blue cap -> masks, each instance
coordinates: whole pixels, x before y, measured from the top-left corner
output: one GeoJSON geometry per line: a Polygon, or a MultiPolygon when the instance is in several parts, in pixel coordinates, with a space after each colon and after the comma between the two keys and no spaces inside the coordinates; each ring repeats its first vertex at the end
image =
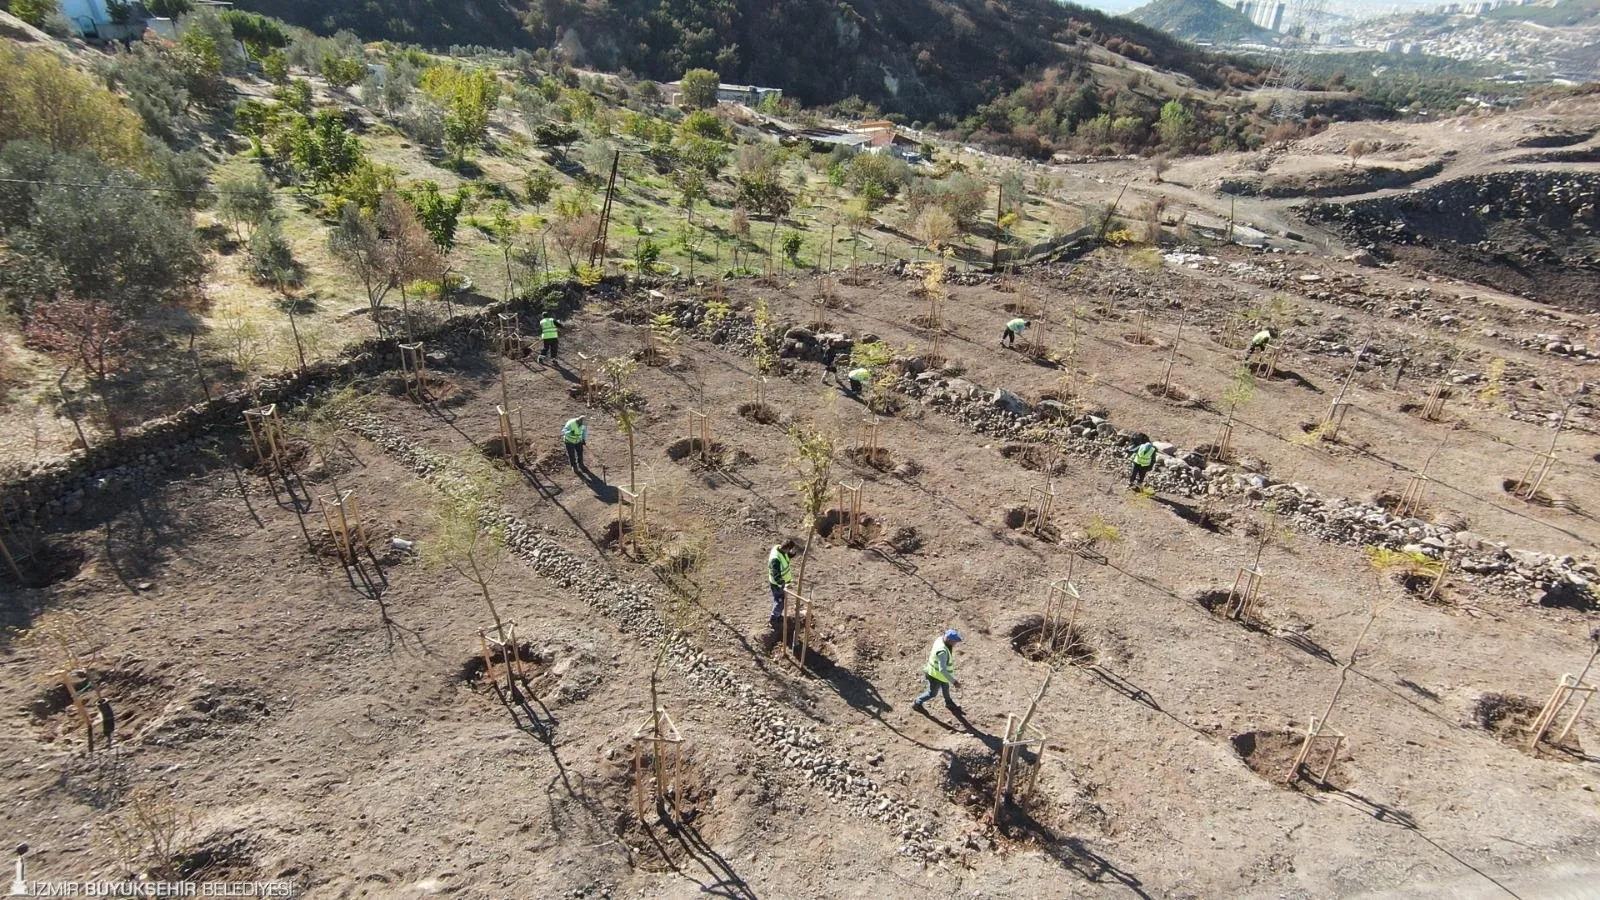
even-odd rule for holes
{"type": "Polygon", "coordinates": [[[944,638],[946,642],[961,642],[963,639],[962,635],[956,629],[949,629],[945,634],[944,638]]]}

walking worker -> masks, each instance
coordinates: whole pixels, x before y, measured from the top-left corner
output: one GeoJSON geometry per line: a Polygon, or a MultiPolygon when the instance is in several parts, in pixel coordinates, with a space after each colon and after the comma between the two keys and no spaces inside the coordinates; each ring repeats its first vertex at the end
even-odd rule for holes
{"type": "Polygon", "coordinates": [[[558,354],[559,334],[557,322],[551,315],[547,314],[539,321],[541,331],[542,347],[539,357],[541,361],[547,357],[552,361],[556,359],[558,354]]]}
{"type": "Polygon", "coordinates": [[[792,555],[799,549],[794,539],[786,539],[782,543],[775,545],[770,549],[768,559],[768,574],[773,603],[770,620],[775,621],[781,618],[784,612],[786,587],[792,583],[791,564],[792,555]]]}
{"type": "Polygon", "coordinates": [[[566,422],[562,431],[562,435],[568,459],[575,473],[579,473],[587,468],[584,462],[584,451],[587,433],[586,416],[580,415],[566,422]]]}
{"type": "Polygon", "coordinates": [[[826,339],[823,344],[822,351],[822,383],[826,384],[831,376],[837,384],[838,378],[835,368],[840,351],[839,345],[831,339],[826,339]]]}
{"type": "Polygon", "coordinates": [[[872,374],[870,370],[862,367],[852,369],[847,373],[846,378],[848,385],[847,390],[853,396],[859,396],[871,379],[872,374]]]}
{"type": "Polygon", "coordinates": [[[1132,467],[1130,472],[1129,485],[1130,489],[1137,490],[1142,488],[1145,478],[1153,466],[1157,452],[1155,446],[1148,439],[1134,448],[1132,455],[1132,467]]]}
{"type": "Polygon", "coordinates": [[[938,693],[942,693],[945,704],[950,711],[959,716],[963,711],[953,700],[950,693],[951,686],[960,687],[960,681],[955,677],[953,662],[954,645],[964,640],[960,633],[952,627],[934,639],[924,670],[928,685],[927,690],[912,702],[914,710],[927,714],[924,705],[938,693]]]}
{"type": "Polygon", "coordinates": [[[1256,353],[1265,349],[1268,344],[1274,337],[1273,332],[1268,328],[1264,328],[1253,336],[1245,354],[1245,359],[1248,360],[1256,353]]]}
{"type": "Polygon", "coordinates": [[[1007,323],[1002,334],[1001,345],[1014,347],[1016,338],[1030,325],[1028,320],[1021,318],[1014,318],[1007,323]]]}

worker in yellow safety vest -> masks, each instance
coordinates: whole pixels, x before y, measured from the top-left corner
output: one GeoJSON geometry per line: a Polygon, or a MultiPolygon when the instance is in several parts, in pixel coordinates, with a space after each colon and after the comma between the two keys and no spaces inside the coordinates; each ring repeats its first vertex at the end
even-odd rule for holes
{"type": "Polygon", "coordinates": [[[785,603],[785,588],[792,583],[791,564],[792,556],[798,549],[797,543],[792,539],[786,539],[782,543],[775,545],[770,549],[768,559],[768,575],[773,604],[770,619],[775,622],[783,616],[785,603]]]}
{"type": "Polygon", "coordinates": [[[575,473],[580,473],[587,469],[584,460],[584,452],[587,434],[586,417],[581,415],[565,422],[562,433],[563,440],[569,461],[575,473]]]}
{"type": "Polygon", "coordinates": [[[1132,454],[1132,468],[1130,473],[1129,484],[1130,489],[1137,490],[1141,488],[1146,477],[1153,466],[1157,451],[1154,444],[1147,440],[1136,446],[1132,454]]]}
{"type": "Polygon", "coordinates": [[[1014,318],[1008,322],[1002,334],[1001,346],[1015,346],[1015,339],[1031,324],[1024,318],[1014,318]]]}
{"type": "Polygon", "coordinates": [[[1271,329],[1262,329],[1253,336],[1245,354],[1245,359],[1248,360],[1256,353],[1265,349],[1270,341],[1275,337],[1271,329]]]}
{"type": "Polygon", "coordinates": [[[557,321],[548,314],[540,320],[542,347],[539,357],[541,361],[547,357],[553,362],[556,358],[558,353],[559,335],[557,321]]]}
{"type": "Polygon", "coordinates": [[[960,633],[953,628],[936,637],[932,645],[924,671],[928,685],[926,691],[913,702],[912,706],[916,711],[926,714],[925,703],[933,698],[936,693],[942,693],[947,708],[957,716],[962,716],[962,710],[953,700],[949,691],[952,686],[960,687],[960,682],[954,674],[953,657],[954,645],[964,640],[960,633]]]}

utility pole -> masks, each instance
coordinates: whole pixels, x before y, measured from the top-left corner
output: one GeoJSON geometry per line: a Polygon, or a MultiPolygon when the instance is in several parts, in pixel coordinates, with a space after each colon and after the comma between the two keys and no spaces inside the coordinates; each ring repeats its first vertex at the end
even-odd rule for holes
{"type": "Polygon", "coordinates": [[[611,212],[620,156],[620,152],[615,150],[602,211],[599,232],[595,243],[591,250],[589,264],[592,268],[598,264],[603,269],[607,245],[609,222],[611,212]]]}
{"type": "Polygon", "coordinates": [[[991,258],[991,269],[998,270],[998,260],[1000,229],[1000,220],[1002,215],[1003,193],[1003,185],[998,186],[996,210],[995,233],[991,258]]]}

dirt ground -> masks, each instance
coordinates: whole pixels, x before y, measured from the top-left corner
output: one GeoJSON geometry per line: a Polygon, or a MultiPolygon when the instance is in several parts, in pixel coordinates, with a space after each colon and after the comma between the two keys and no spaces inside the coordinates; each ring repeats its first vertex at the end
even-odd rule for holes
{"type": "MultiPolygon", "coordinates": [[[[1581,717],[1565,745],[1529,754],[1521,728],[1563,674],[1583,666],[1596,614],[1456,579],[1441,602],[1427,602],[1377,574],[1358,549],[1300,534],[1268,542],[1261,620],[1246,627],[1207,608],[1255,553],[1262,509],[1224,505],[1225,528],[1197,528],[1174,495],[1130,495],[1122,473],[1064,456],[1053,517],[1063,532],[1099,529],[1098,560],[1010,526],[1007,514],[1045,481],[1023,452],[914,400],[879,426],[888,459],[867,467],[850,456],[865,410],[799,362],[761,387],[779,421],[767,425],[739,414],[760,382],[747,351],[685,334],[631,380],[641,405],[634,443],[655,547],[697,547],[707,555],[685,603],[668,586],[679,578],[616,547],[616,499],[628,480],[628,447],[609,410],[584,406],[578,372],[642,347],[645,329],[609,301],[594,300],[566,321],[560,367],[511,362],[505,387],[536,443],[535,459],[496,490],[511,547],[483,558],[493,600],[528,654],[527,682],[509,704],[485,676],[478,633],[493,622],[476,584],[436,556],[438,499],[481,468],[501,390],[493,357],[456,348],[435,363],[434,404],[419,405],[377,379],[338,400],[339,437],[303,457],[296,490],[319,499],[299,512],[232,441],[131,505],[48,537],[49,585],[3,590],[68,645],[10,638],[0,659],[7,834],[30,845],[30,878],[110,876],[147,864],[117,851],[114,824],[146,810],[193,879],[289,880],[308,896],[902,896],[957,892],[970,896],[1572,896],[1600,882],[1600,719],[1581,717]],[[766,548],[802,530],[790,422],[811,422],[839,440],[833,479],[862,483],[864,547],[829,526],[805,562],[816,639],[801,673],[769,633],[766,548]],[[678,825],[633,813],[632,737],[647,713],[658,658],[658,695],[685,738],[678,825]],[[1048,671],[1055,674],[1034,721],[1045,738],[1033,802],[990,823],[996,753],[1008,715],[1021,715],[1048,671]],[[956,655],[964,716],[911,710],[932,636],[950,626],[967,636],[956,655]],[[1070,573],[1083,598],[1073,654],[1021,654],[1052,581],[1070,573]],[[1331,725],[1346,736],[1324,784],[1284,785],[1299,737],[1342,682],[1331,725]],[[69,665],[117,710],[116,750],[91,753],[56,671],[69,665]],[[347,573],[323,531],[324,496],[355,496],[373,553],[347,573]],[[560,423],[588,411],[590,478],[578,478],[559,454],[560,423]],[[708,415],[717,465],[684,454],[693,410],[708,415]],[[1377,608],[1353,668],[1341,668],[1377,608]]],[[[1141,268],[1119,250],[1007,285],[951,286],[941,351],[969,380],[1035,400],[1064,374],[997,345],[1009,305],[1033,304],[1049,345],[1063,348],[1076,309],[1085,406],[1183,448],[1214,440],[1238,356],[1236,311],[1290,293],[1283,379],[1262,380],[1238,416],[1234,445],[1277,477],[1356,499],[1399,489],[1434,448],[1432,516],[1461,518],[1484,539],[1592,560],[1600,436],[1587,404],[1568,416],[1544,507],[1506,494],[1590,364],[1483,333],[1590,328],[1580,316],[1530,322],[1515,298],[1336,263],[1235,251],[1141,268]],[[1504,359],[1498,396],[1465,384],[1436,424],[1405,412],[1445,370],[1483,374],[1504,359]],[[1372,349],[1349,389],[1353,408],[1335,445],[1294,440],[1331,403],[1363,342],[1372,349]],[[1170,361],[1175,383],[1208,407],[1152,398],[1170,361]],[[1155,344],[1127,342],[1143,309],[1155,344]],[[1425,315],[1397,296],[1426,288],[1425,315]],[[1399,358],[1412,360],[1398,390],[1389,387],[1399,358]]],[[[867,272],[824,308],[817,283],[730,286],[736,310],[766,299],[776,320],[925,347],[915,281],[867,272]]]]}

